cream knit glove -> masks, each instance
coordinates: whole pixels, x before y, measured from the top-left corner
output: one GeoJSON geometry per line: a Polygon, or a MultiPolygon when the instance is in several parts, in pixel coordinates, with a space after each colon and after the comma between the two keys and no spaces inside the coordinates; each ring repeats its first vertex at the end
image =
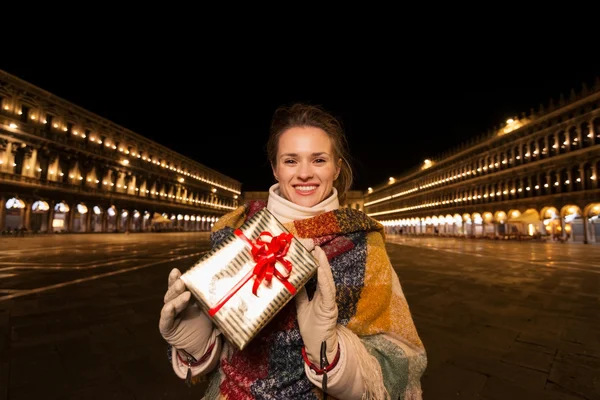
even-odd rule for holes
{"type": "MultiPolygon", "coordinates": [[[[186,378],[187,367],[183,367],[178,361],[176,350],[184,350],[198,360],[206,353],[210,345],[216,342],[219,331],[213,327],[212,321],[199,307],[194,300],[190,302],[191,292],[187,291],[184,282],[180,280],[181,272],[177,269],[173,269],[169,276],[169,288],[165,295],[159,323],[159,330],[164,339],[173,346],[173,367],[178,376],[186,378]]],[[[194,369],[194,376],[206,369],[214,366],[215,356],[220,346],[216,343],[208,360],[194,369]]]]}
{"type": "MultiPolygon", "coordinates": [[[[336,290],[329,262],[325,252],[317,245],[312,252],[319,263],[317,274],[317,288],[313,297],[310,301],[304,286],[295,296],[300,333],[304,342],[307,355],[310,361],[318,367],[320,366],[320,351],[322,342],[326,340],[327,348],[327,359],[329,363],[333,362],[338,350],[338,335],[336,330],[338,314],[338,309],[336,301],[336,290]]],[[[307,249],[306,241],[301,240],[307,249]]]]}

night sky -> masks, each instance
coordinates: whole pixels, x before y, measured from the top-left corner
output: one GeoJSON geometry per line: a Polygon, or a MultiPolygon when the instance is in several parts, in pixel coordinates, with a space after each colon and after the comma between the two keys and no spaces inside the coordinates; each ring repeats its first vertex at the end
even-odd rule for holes
{"type": "Polygon", "coordinates": [[[387,179],[419,164],[512,117],[547,104],[551,96],[557,102],[561,91],[567,98],[572,87],[579,91],[583,82],[593,87],[594,78],[600,75],[600,64],[593,62],[579,64],[568,62],[540,67],[538,58],[520,61],[514,65],[470,60],[444,69],[441,64],[452,62],[445,56],[431,59],[389,60],[357,60],[349,58],[328,68],[326,59],[298,60],[294,63],[280,59],[266,60],[259,65],[241,58],[222,61],[213,58],[185,59],[173,58],[172,62],[155,63],[152,58],[137,57],[135,62],[102,57],[77,63],[31,62],[21,59],[0,61],[0,68],[48,91],[242,182],[242,191],[266,190],[274,182],[264,151],[271,115],[278,105],[296,101],[304,101],[321,105],[341,117],[347,132],[355,170],[355,190],[362,190],[384,183],[387,179]]]}

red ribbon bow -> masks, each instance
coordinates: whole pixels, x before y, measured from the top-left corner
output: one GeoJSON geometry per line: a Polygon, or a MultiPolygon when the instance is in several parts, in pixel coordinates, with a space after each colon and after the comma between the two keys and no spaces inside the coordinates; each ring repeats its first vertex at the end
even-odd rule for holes
{"type": "Polygon", "coordinates": [[[250,247],[253,258],[256,262],[255,267],[250,271],[213,307],[209,311],[210,317],[214,316],[225,303],[249,280],[255,276],[252,292],[256,297],[258,288],[264,279],[270,286],[273,276],[279,279],[286,288],[292,295],[296,295],[296,288],[287,280],[292,270],[292,264],[284,258],[287,253],[292,242],[293,235],[290,233],[283,233],[274,237],[270,232],[262,232],[254,242],[248,239],[240,229],[235,229],[234,234],[244,241],[250,247]],[[278,260],[286,269],[287,275],[283,274],[274,266],[278,260]],[[270,242],[263,241],[260,237],[267,236],[271,238],[270,242]]]}

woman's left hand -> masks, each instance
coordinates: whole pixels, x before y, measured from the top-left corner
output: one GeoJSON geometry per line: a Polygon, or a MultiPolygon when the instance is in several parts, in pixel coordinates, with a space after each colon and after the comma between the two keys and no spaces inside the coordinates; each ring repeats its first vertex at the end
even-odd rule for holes
{"type": "Polygon", "coordinates": [[[312,252],[319,263],[317,274],[317,288],[311,301],[309,301],[306,289],[302,288],[295,297],[300,333],[304,342],[307,355],[310,361],[317,366],[320,366],[320,351],[322,342],[326,341],[327,359],[329,363],[333,361],[338,349],[338,335],[336,330],[338,314],[338,309],[336,301],[336,290],[329,262],[325,252],[317,245],[312,252]]]}

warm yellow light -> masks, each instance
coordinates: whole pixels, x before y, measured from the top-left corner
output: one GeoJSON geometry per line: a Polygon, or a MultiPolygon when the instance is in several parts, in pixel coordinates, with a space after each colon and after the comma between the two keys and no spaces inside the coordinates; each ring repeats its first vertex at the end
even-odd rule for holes
{"type": "Polygon", "coordinates": [[[511,124],[515,121],[513,119],[509,119],[505,122],[508,124],[511,124]]]}

